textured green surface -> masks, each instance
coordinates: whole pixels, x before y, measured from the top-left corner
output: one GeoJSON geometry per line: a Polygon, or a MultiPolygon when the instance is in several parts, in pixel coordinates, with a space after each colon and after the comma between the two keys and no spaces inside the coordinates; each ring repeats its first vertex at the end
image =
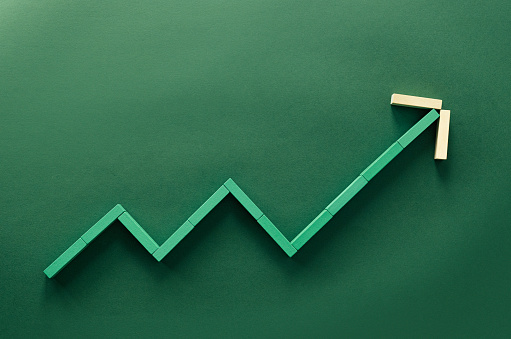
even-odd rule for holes
{"type": "Polygon", "coordinates": [[[386,150],[370,165],[360,174],[368,181],[369,181],[387,165],[391,161],[404,149],[397,141],[386,150]]]}
{"type": "Polygon", "coordinates": [[[164,243],[152,254],[159,262],[188,234],[195,227],[187,220],[184,224],[179,227],[164,243]]]}
{"type": "Polygon", "coordinates": [[[92,241],[100,234],[118,218],[126,210],[122,206],[118,204],[113,208],[103,217],[97,222],[87,231],[81,236],[82,240],[89,244],[92,241]]]}
{"type": "Polygon", "coordinates": [[[228,338],[233,337],[349,337],[510,338],[511,332],[510,305],[511,207],[509,91],[511,43],[510,1],[233,1],[52,1],[0,0],[0,205],[2,264],[0,271],[0,334],[7,338],[152,337],[228,338]],[[116,202],[122,202],[159,245],[201,205],[226,178],[233,177],[289,240],[293,237],[359,175],[361,171],[428,111],[389,106],[392,92],[443,99],[444,108],[452,110],[448,161],[434,161],[435,126],[428,128],[365,187],[299,252],[289,259],[230,194],[160,264],[116,221],[52,280],[40,272],[116,202]]]}
{"type": "Polygon", "coordinates": [[[44,270],[44,272],[48,278],[52,278],[54,276],[76,257],[88,244],[80,238],[76,241],[65,251],[51,264],[44,270]]]}

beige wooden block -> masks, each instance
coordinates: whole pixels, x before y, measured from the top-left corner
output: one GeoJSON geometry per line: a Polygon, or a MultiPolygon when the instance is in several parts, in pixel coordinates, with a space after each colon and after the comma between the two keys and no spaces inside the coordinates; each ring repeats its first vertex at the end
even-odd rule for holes
{"type": "Polygon", "coordinates": [[[435,109],[440,110],[442,106],[442,100],[414,96],[399,94],[393,94],[391,100],[391,105],[404,106],[409,107],[424,108],[435,109]]]}
{"type": "Polygon", "coordinates": [[[440,116],[438,122],[437,135],[436,139],[435,154],[434,158],[440,160],[446,160],[447,158],[448,141],[450,120],[450,110],[440,110],[440,116]]]}

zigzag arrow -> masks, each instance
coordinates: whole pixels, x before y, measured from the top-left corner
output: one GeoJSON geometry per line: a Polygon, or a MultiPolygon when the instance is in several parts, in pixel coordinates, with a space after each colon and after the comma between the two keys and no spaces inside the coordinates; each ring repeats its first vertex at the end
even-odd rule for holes
{"type": "Polygon", "coordinates": [[[172,234],[160,247],[119,203],[87,231],[48,267],[44,271],[48,278],[52,278],[71,261],[111,224],[116,220],[120,221],[157,261],[161,261],[220,201],[230,193],[238,200],[263,228],[284,251],[290,258],[312,237],[357,193],[382,169],[408,145],[438,118],[439,114],[433,109],[385,151],[370,165],[316,217],[313,221],[290,242],[286,238],[232,179],[229,179],[172,234]]]}

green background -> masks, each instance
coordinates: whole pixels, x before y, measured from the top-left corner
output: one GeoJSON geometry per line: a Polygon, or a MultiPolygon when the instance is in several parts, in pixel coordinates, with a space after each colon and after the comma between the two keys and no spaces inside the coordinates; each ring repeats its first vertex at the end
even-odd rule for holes
{"type": "Polygon", "coordinates": [[[511,248],[510,147],[511,1],[274,1],[45,1],[1,0],[0,5],[0,190],[1,249],[0,336],[5,337],[294,337],[333,336],[424,337],[511,337],[511,248]],[[399,155],[292,258],[288,258],[258,224],[231,196],[221,203],[160,264],[117,222],[51,281],[42,271],[116,203],[121,203],[160,245],[228,178],[232,177],[290,240],[385,149],[421,118],[425,111],[389,106],[392,92],[444,99],[444,108],[452,110],[448,161],[434,161],[435,124],[399,155]]]}

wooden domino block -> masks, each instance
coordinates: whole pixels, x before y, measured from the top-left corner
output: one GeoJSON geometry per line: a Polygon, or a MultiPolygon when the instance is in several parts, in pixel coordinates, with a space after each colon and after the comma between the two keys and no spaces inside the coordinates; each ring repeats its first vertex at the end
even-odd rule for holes
{"type": "Polygon", "coordinates": [[[80,237],[88,244],[96,238],[100,234],[118,218],[121,214],[125,212],[125,209],[119,204],[118,204],[113,208],[104,216],[97,222],[86,232],[80,237]]]}
{"type": "Polygon", "coordinates": [[[118,219],[126,228],[144,247],[149,253],[153,254],[157,250],[159,246],[157,244],[147,233],[133,218],[128,212],[124,212],[118,219]]]}
{"type": "Polygon", "coordinates": [[[333,217],[327,210],[323,210],[309,225],[292,240],[291,244],[298,250],[313,236],[333,217]]]}
{"type": "Polygon", "coordinates": [[[63,253],[51,264],[47,267],[44,271],[48,278],[52,278],[54,276],[59,272],[71,261],[87,246],[87,243],[80,238],[74,243],[63,253]]]}
{"type": "Polygon", "coordinates": [[[190,216],[188,220],[195,226],[225,197],[229,192],[229,191],[223,184],[213,195],[190,216]]]}
{"type": "Polygon", "coordinates": [[[450,110],[440,110],[440,117],[438,123],[434,158],[440,160],[446,160],[447,158],[448,141],[450,120],[450,110]]]}
{"type": "Polygon", "coordinates": [[[162,260],[191,230],[195,227],[187,220],[184,224],[177,229],[153,254],[153,255],[158,262],[162,260]]]}
{"type": "Polygon", "coordinates": [[[370,165],[360,174],[368,181],[369,181],[380,171],[393,159],[404,149],[398,142],[395,142],[382,154],[370,165]]]}
{"type": "Polygon", "coordinates": [[[408,107],[423,108],[435,109],[440,110],[442,106],[442,100],[414,96],[399,94],[393,94],[391,98],[391,105],[404,106],[408,107]]]}
{"type": "Polygon", "coordinates": [[[325,209],[330,212],[330,214],[334,215],[352,198],[369,182],[362,176],[358,176],[349,186],[330,203],[325,209]]]}
{"type": "Polygon", "coordinates": [[[275,226],[264,214],[262,217],[257,220],[258,222],[281,248],[282,248],[289,257],[292,257],[297,251],[295,248],[279,230],[275,226]]]}
{"type": "Polygon", "coordinates": [[[432,110],[427,114],[418,122],[407,131],[403,136],[398,139],[398,143],[404,148],[407,146],[416,138],[439,117],[439,115],[436,110],[432,110]]]}
{"type": "Polygon", "coordinates": [[[224,185],[233,195],[257,221],[263,214],[263,213],[253,202],[241,189],[230,177],[224,184],[224,185]]]}

